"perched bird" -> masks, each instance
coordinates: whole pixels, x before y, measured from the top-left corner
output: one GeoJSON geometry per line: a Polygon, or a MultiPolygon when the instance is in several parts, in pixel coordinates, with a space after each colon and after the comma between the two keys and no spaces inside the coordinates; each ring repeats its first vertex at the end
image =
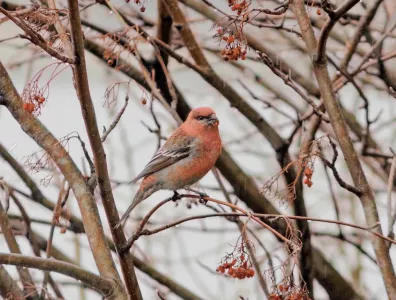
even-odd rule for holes
{"type": "Polygon", "coordinates": [[[144,178],[132,202],[118,224],[117,227],[125,221],[133,208],[158,190],[173,190],[177,196],[177,190],[182,189],[187,189],[206,175],[214,165],[221,152],[222,144],[218,129],[219,121],[214,111],[208,107],[201,107],[195,109],[190,112],[185,122],[178,128],[158,151],[144,169],[131,183],[135,182],[142,178],[144,178]]]}

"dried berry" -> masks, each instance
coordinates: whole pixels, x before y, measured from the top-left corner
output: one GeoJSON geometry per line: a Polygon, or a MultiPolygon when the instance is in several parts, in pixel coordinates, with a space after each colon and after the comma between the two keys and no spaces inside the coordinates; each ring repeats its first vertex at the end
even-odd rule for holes
{"type": "Polygon", "coordinates": [[[28,112],[31,113],[34,111],[35,107],[33,103],[24,103],[23,105],[23,109],[28,112]]]}
{"type": "Polygon", "coordinates": [[[304,174],[307,176],[309,176],[313,174],[313,172],[311,168],[307,167],[304,171],[304,174]]]}

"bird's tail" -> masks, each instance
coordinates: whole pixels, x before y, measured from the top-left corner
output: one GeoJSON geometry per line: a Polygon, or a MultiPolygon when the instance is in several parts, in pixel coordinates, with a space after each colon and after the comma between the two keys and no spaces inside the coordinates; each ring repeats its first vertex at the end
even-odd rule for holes
{"type": "Polygon", "coordinates": [[[116,224],[115,228],[117,228],[124,224],[132,210],[141,202],[148,197],[145,197],[145,192],[143,189],[139,188],[133,200],[131,205],[128,208],[124,214],[121,218],[119,222],[116,224]]]}

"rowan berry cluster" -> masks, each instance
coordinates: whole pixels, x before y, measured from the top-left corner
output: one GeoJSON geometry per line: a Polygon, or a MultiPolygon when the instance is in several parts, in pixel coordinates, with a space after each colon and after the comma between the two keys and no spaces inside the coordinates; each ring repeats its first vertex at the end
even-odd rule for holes
{"type": "Polygon", "coordinates": [[[221,52],[222,57],[226,61],[236,60],[240,59],[245,60],[247,51],[246,50],[246,46],[243,38],[240,32],[233,33],[233,32],[226,33],[223,28],[219,27],[216,34],[220,39],[220,41],[224,41],[226,43],[225,48],[221,52]]]}
{"type": "Polygon", "coordinates": [[[228,0],[228,5],[231,9],[232,11],[236,11],[238,15],[241,15],[242,13],[247,11],[250,4],[250,1],[242,0],[243,1],[237,0],[228,0]]]}
{"type": "Polygon", "coordinates": [[[307,297],[305,293],[297,292],[293,292],[293,293],[285,297],[280,295],[274,294],[270,294],[268,298],[270,300],[306,300],[311,299],[307,297]]]}
{"type": "Polygon", "coordinates": [[[268,300],[309,300],[311,299],[307,297],[306,293],[298,291],[294,292],[293,291],[290,295],[284,296],[279,295],[275,294],[269,294],[268,300]]]}
{"type": "Polygon", "coordinates": [[[36,94],[30,99],[28,100],[30,101],[23,104],[23,109],[28,112],[31,113],[38,110],[42,106],[46,99],[41,95],[36,94]]]}
{"type": "Polygon", "coordinates": [[[247,42],[244,36],[243,32],[243,28],[249,17],[249,13],[248,11],[251,1],[243,0],[228,0],[228,5],[232,11],[237,11],[238,17],[233,16],[229,16],[229,18],[226,25],[221,21],[216,22],[215,26],[218,26],[216,34],[217,35],[213,36],[218,38],[220,42],[225,42],[226,44],[224,48],[221,52],[222,58],[226,61],[235,61],[239,59],[245,60],[247,51],[247,42]]]}
{"type": "Polygon", "coordinates": [[[308,296],[306,290],[304,289],[299,289],[294,286],[290,285],[279,284],[277,288],[278,292],[269,294],[268,299],[271,300],[311,300],[308,296]]]}
{"type": "Polygon", "coordinates": [[[110,65],[114,65],[113,64],[119,57],[119,53],[116,53],[111,50],[112,49],[106,48],[103,53],[103,58],[108,61],[106,62],[110,65]]]}
{"type": "Polygon", "coordinates": [[[223,259],[221,264],[217,267],[216,271],[220,273],[225,273],[234,278],[239,279],[251,278],[255,275],[255,271],[253,270],[251,262],[249,257],[246,252],[245,243],[243,242],[237,246],[231,254],[227,254],[223,259]]]}
{"type": "Polygon", "coordinates": [[[236,266],[237,264],[237,259],[234,259],[230,262],[225,262],[219,266],[216,270],[218,272],[222,273],[226,273],[230,276],[234,278],[241,279],[249,278],[253,277],[255,273],[253,269],[251,269],[253,268],[248,266],[248,262],[246,259],[240,266],[236,266]]]}

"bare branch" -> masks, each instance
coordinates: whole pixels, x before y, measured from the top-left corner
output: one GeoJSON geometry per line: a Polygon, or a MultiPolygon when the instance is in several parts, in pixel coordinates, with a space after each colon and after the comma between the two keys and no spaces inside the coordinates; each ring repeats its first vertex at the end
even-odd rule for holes
{"type": "Polygon", "coordinates": [[[396,172],[396,155],[394,154],[391,165],[390,170],[387,189],[387,207],[388,227],[388,235],[390,238],[394,238],[393,226],[394,226],[396,219],[396,205],[394,209],[393,207],[392,200],[392,195],[394,180],[396,172]]]}
{"type": "MultiPolygon", "coordinates": [[[[21,254],[20,249],[15,237],[10,223],[6,212],[3,207],[0,200],[0,225],[1,231],[5,239],[9,249],[11,253],[21,254]]],[[[31,295],[34,299],[38,298],[38,294],[32,277],[28,270],[21,268],[17,268],[23,287],[25,295],[31,295]]]]}
{"type": "MultiPolygon", "coordinates": [[[[360,197],[361,203],[364,208],[367,224],[379,224],[379,219],[374,197],[356,152],[353,146],[344,117],[333,91],[329,74],[326,62],[320,65],[314,60],[313,65],[314,72],[321,91],[321,94],[333,128],[337,137],[338,142],[344,155],[347,166],[354,182],[355,186],[362,190],[360,197]]],[[[378,262],[388,295],[392,299],[396,293],[396,277],[389,254],[388,248],[384,240],[377,238],[373,244],[378,262]]],[[[310,21],[309,17],[301,0],[295,0],[291,5],[294,11],[298,21],[308,53],[312,56],[316,53],[317,43],[310,21]]],[[[375,228],[376,233],[382,235],[381,225],[375,228]]]]}
{"type": "Polygon", "coordinates": [[[277,68],[269,57],[263,53],[257,52],[262,62],[270,68],[272,72],[273,72],[278,76],[283,79],[284,83],[292,88],[313,108],[315,114],[319,117],[324,121],[328,123],[330,122],[329,118],[325,115],[308,95],[304,95],[306,94],[294,83],[289,75],[284,74],[277,68]]]}
{"type": "Polygon", "coordinates": [[[328,38],[332,29],[339,19],[349,11],[353,7],[360,1],[358,0],[349,0],[344,2],[337,10],[333,11],[331,9],[327,4],[330,4],[327,0],[325,1],[324,10],[329,13],[329,17],[326,22],[321,31],[319,39],[315,56],[313,58],[318,65],[325,63],[326,55],[326,46],[328,38]]]}
{"type": "Polygon", "coordinates": [[[127,96],[126,95],[124,105],[119,112],[114,120],[111,124],[103,134],[101,138],[102,143],[104,143],[107,137],[110,133],[117,125],[126,109],[126,108],[128,104],[129,97],[127,96]]]}
{"type": "MultiPolygon", "coordinates": [[[[69,12],[69,18],[71,26],[71,32],[74,50],[77,61],[73,69],[76,85],[77,94],[80,101],[81,110],[94,157],[95,168],[103,205],[104,206],[108,221],[116,247],[123,245],[126,241],[122,228],[114,228],[119,221],[119,216],[115,203],[109,178],[106,155],[104,150],[102,141],[99,134],[95,112],[91,98],[88,80],[84,50],[84,40],[80,17],[78,2],[72,0],[68,0],[69,12]]],[[[142,296],[133,266],[132,256],[128,253],[119,256],[122,271],[128,293],[133,300],[141,300],[142,296]]],[[[111,271],[113,278],[120,279],[112,261],[112,267],[111,271]]]]}
{"type": "Polygon", "coordinates": [[[61,54],[49,46],[42,36],[37,33],[26,24],[22,20],[15,17],[6,10],[1,7],[0,8],[0,12],[4,14],[26,33],[28,35],[20,35],[20,37],[28,40],[34,44],[38,46],[48,53],[51,56],[56,58],[61,61],[65,63],[73,64],[75,63],[75,59],[74,58],[70,58],[61,54]]]}
{"type": "Polygon", "coordinates": [[[338,153],[337,148],[334,142],[329,138],[329,141],[331,146],[333,150],[333,158],[331,162],[322,156],[322,159],[326,166],[329,167],[332,171],[335,178],[341,187],[353,193],[358,196],[362,196],[362,190],[351,185],[347,183],[342,179],[337,170],[335,166],[336,161],[338,157],[338,153]]]}
{"type": "Polygon", "coordinates": [[[23,293],[17,284],[12,278],[3,266],[0,263],[0,295],[5,299],[13,299],[11,298],[20,299],[24,299],[25,297],[23,293]]]}
{"type": "Polygon", "coordinates": [[[110,299],[120,299],[116,297],[120,295],[121,288],[115,280],[103,278],[69,263],[59,261],[55,260],[26,256],[18,254],[12,254],[0,253],[0,264],[12,265],[27,268],[32,268],[59,273],[73,278],[89,285],[106,297],[110,299]]]}

